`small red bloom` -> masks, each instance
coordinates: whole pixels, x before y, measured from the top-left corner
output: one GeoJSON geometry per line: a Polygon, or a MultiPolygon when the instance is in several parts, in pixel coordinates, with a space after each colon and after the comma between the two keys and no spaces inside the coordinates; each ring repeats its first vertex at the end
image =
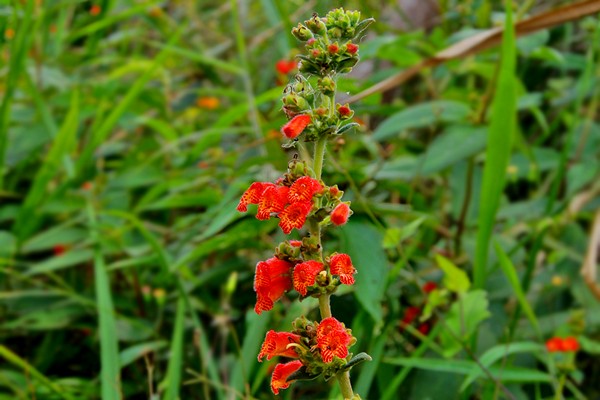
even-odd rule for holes
{"type": "Polygon", "coordinates": [[[321,55],[321,51],[317,49],[313,49],[311,52],[311,55],[315,58],[319,57],[321,55]]]}
{"type": "Polygon", "coordinates": [[[304,114],[297,115],[282,127],[282,132],[286,137],[290,139],[294,139],[302,133],[306,127],[310,124],[311,120],[310,115],[304,114]]]}
{"type": "Polygon", "coordinates": [[[286,261],[273,257],[273,258],[257,263],[254,284],[254,289],[257,294],[257,302],[255,306],[255,312],[260,315],[262,311],[268,311],[272,309],[275,301],[282,297],[285,292],[291,289],[292,285],[291,274],[292,264],[286,261]]]}
{"type": "Polygon", "coordinates": [[[331,222],[335,225],[339,226],[344,225],[347,221],[349,217],[350,213],[350,209],[347,203],[340,203],[335,207],[330,216],[331,222]]]}
{"type": "Polygon", "coordinates": [[[323,264],[314,260],[310,260],[303,263],[296,265],[293,272],[293,288],[297,291],[303,296],[307,296],[307,288],[315,284],[316,282],[316,277],[323,269],[323,264]]]}
{"type": "Polygon", "coordinates": [[[436,283],[432,281],[428,281],[423,285],[422,289],[425,293],[429,293],[438,288],[436,283]]]}
{"type": "Polygon", "coordinates": [[[327,363],[332,362],[335,356],[344,359],[348,354],[348,346],[352,340],[352,336],[347,331],[341,323],[333,317],[329,317],[322,321],[317,328],[317,347],[319,348],[323,362],[327,363]]]}
{"type": "Polygon", "coordinates": [[[298,240],[290,240],[289,243],[292,247],[301,247],[302,245],[302,241],[298,240]]]}
{"type": "Polygon", "coordinates": [[[335,254],[330,257],[330,272],[334,275],[338,275],[342,283],[347,285],[351,285],[355,283],[355,280],[353,276],[356,272],[356,270],[353,265],[350,256],[342,253],[343,254],[335,254]]]}
{"type": "Polygon", "coordinates": [[[409,324],[417,318],[421,313],[421,309],[418,307],[411,306],[406,309],[404,313],[404,316],[402,320],[405,324],[409,324]]]}
{"type": "Polygon", "coordinates": [[[310,46],[316,42],[316,39],[314,38],[310,38],[306,43],[307,46],[310,46]]]}
{"type": "Polygon", "coordinates": [[[335,44],[330,44],[328,47],[328,51],[333,54],[337,53],[339,51],[339,47],[338,45],[334,43],[335,44]]]}
{"type": "Polygon", "coordinates": [[[289,332],[276,332],[270,329],[267,333],[259,354],[258,357],[258,361],[262,363],[262,359],[266,356],[268,361],[275,356],[281,356],[293,358],[298,358],[298,355],[294,347],[288,347],[289,344],[294,343],[300,343],[300,336],[289,332]]]}
{"type": "Polygon", "coordinates": [[[570,336],[563,339],[562,342],[561,350],[565,352],[575,352],[579,350],[580,349],[580,345],[577,339],[578,338],[572,337],[574,336],[570,336]]]}
{"type": "Polygon", "coordinates": [[[295,181],[290,188],[289,192],[288,197],[290,203],[294,203],[302,201],[307,201],[311,200],[314,194],[317,193],[323,189],[323,186],[319,182],[319,181],[308,176],[302,176],[295,181]]]}
{"type": "Polygon", "coordinates": [[[351,43],[349,43],[346,45],[346,49],[348,52],[349,53],[353,55],[356,54],[359,48],[359,46],[355,44],[351,43]]]}
{"type": "Polygon", "coordinates": [[[66,245],[62,244],[58,244],[53,247],[53,252],[55,256],[59,256],[63,254],[67,251],[68,247],[66,245]]]}
{"type": "Polygon", "coordinates": [[[287,389],[290,385],[292,383],[287,381],[288,377],[302,367],[302,362],[298,360],[294,360],[285,364],[278,364],[276,365],[272,375],[271,386],[272,391],[275,395],[279,394],[279,389],[287,389]]]}
{"type": "Polygon", "coordinates": [[[562,351],[562,339],[558,337],[554,337],[549,339],[548,339],[545,344],[548,351],[551,352],[557,352],[562,351]]]}
{"type": "Polygon", "coordinates": [[[426,322],[422,324],[417,328],[420,333],[426,336],[429,332],[430,328],[430,325],[426,322]]]}
{"type": "Polygon", "coordinates": [[[101,7],[98,5],[92,5],[92,6],[89,11],[90,15],[95,16],[99,15],[101,12],[101,7]]]}
{"type": "Polygon", "coordinates": [[[312,209],[312,204],[309,200],[309,202],[300,202],[294,203],[286,207],[283,211],[279,213],[280,222],[279,225],[284,233],[287,234],[291,233],[292,228],[301,229],[305,222],[307,217],[312,209]]]}
{"type": "Polygon", "coordinates": [[[89,181],[87,181],[82,184],[81,189],[88,191],[92,189],[93,188],[93,184],[89,181]]]}
{"type": "Polygon", "coordinates": [[[282,74],[286,75],[291,72],[297,68],[297,62],[292,60],[280,60],[276,62],[275,67],[278,72],[282,74]]]}
{"type": "Polygon", "coordinates": [[[247,212],[247,204],[259,204],[260,201],[263,194],[268,187],[275,186],[271,183],[267,182],[253,182],[250,186],[242,195],[237,208],[238,212],[247,212]]]}
{"type": "Polygon", "coordinates": [[[260,220],[265,220],[269,219],[272,213],[279,213],[284,210],[287,200],[289,189],[287,186],[273,186],[268,187],[263,193],[259,203],[256,218],[260,220]]]}
{"type": "Polygon", "coordinates": [[[348,105],[342,105],[338,107],[338,111],[341,117],[349,117],[352,113],[352,111],[348,105]]]}

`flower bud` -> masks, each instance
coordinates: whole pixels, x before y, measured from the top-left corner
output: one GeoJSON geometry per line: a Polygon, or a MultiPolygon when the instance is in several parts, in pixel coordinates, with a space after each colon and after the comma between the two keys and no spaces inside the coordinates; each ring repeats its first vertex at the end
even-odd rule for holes
{"type": "Polygon", "coordinates": [[[341,28],[337,27],[333,27],[329,29],[328,32],[329,37],[337,39],[337,38],[341,38],[343,34],[343,30],[341,28]]]}
{"type": "Polygon", "coordinates": [[[292,33],[298,40],[303,41],[309,41],[307,40],[313,39],[313,35],[311,31],[305,26],[299,23],[298,26],[292,29],[292,33]]]}
{"type": "Polygon", "coordinates": [[[331,44],[328,47],[328,52],[332,54],[336,54],[339,50],[339,47],[337,43],[338,42],[331,44]]]}
{"type": "Polygon", "coordinates": [[[334,81],[331,77],[327,76],[318,81],[318,88],[323,94],[327,96],[331,96],[335,91],[336,89],[336,85],[334,81]]]}
{"type": "Polygon", "coordinates": [[[286,137],[290,139],[294,139],[302,133],[306,127],[310,124],[311,120],[311,116],[306,114],[302,114],[296,116],[286,124],[282,128],[282,132],[286,137]]]}
{"type": "Polygon", "coordinates": [[[357,53],[359,48],[359,46],[350,42],[346,44],[346,50],[349,54],[353,55],[357,53]]]}
{"type": "Polygon", "coordinates": [[[304,110],[308,108],[308,102],[302,97],[294,93],[292,93],[285,96],[282,100],[285,108],[289,111],[296,111],[296,112],[304,110]]]}
{"type": "Polygon", "coordinates": [[[341,120],[345,120],[350,119],[354,115],[354,111],[350,109],[350,108],[347,102],[345,105],[337,105],[337,111],[341,120]]]}
{"type": "Polygon", "coordinates": [[[335,225],[339,226],[344,225],[347,221],[350,215],[351,211],[347,203],[339,203],[331,213],[331,222],[335,225]]]}
{"type": "Polygon", "coordinates": [[[305,23],[308,28],[312,33],[320,35],[324,35],[327,31],[327,28],[324,22],[315,14],[312,18],[306,21],[305,22],[305,23]]]}

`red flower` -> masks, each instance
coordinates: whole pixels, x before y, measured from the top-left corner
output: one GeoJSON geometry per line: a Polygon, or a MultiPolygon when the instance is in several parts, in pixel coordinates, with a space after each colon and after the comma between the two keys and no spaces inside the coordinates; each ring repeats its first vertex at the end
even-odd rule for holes
{"type": "Polygon", "coordinates": [[[355,283],[355,280],[353,276],[356,272],[356,270],[353,265],[350,256],[342,253],[343,254],[335,254],[330,257],[330,272],[334,275],[338,275],[342,283],[347,285],[351,285],[355,283]]]}
{"type": "Polygon", "coordinates": [[[296,265],[293,272],[293,288],[297,291],[303,296],[307,296],[307,288],[314,285],[316,282],[316,277],[323,269],[323,264],[314,260],[310,260],[303,263],[296,265]]]}
{"type": "Polygon", "coordinates": [[[257,302],[255,306],[255,312],[260,315],[262,311],[268,311],[272,309],[275,301],[282,297],[285,292],[291,289],[292,285],[292,281],[290,275],[293,264],[273,257],[273,258],[257,263],[254,284],[254,289],[257,294],[257,302]]]}
{"type": "Polygon", "coordinates": [[[334,43],[335,44],[330,44],[328,47],[328,51],[333,54],[337,53],[339,51],[339,47],[338,45],[334,43]]]}
{"type": "Polygon", "coordinates": [[[356,54],[359,48],[359,46],[355,44],[351,43],[349,43],[346,45],[346,49],[348,52],[349,53],[353,55],[356,54]]]}
{"type": "Polygon", "coordinates": [[[546,347],[549,352],[557,352],[562,351],[562,339],[557,337],[553,337],[546,341],[546,347]]]}
{"type": "Polygon", "coordinates": [[[101,12],[101,7],[98,5],[92,5],[92,6],[89,11],[90,15],[95,16],[99,15],[101,12]]]}
{"type": "Polygon", "coordinates": [[[423,285],[422,289],[425,293],[429,293],[438,288],[436,283],[432,281],[428,281],[423,285]]]}
{"type": "Polygon", "coordinates": [[[291,233],[292,228],[301,229],[305,222],[307,217],[310,212],[312,208],[312,204],[309,200],[309,202],[298,202],[290,205],[285,208],[279,215],[280,221],[279,225],[284,233],[287,234],[291,233]]]}
{"type": "Polygon", "coordinates": [[[288,388],[291,383],[287,381],[288,377],[293,373],[302,367],[302,362],[298,360],[294,360],[285,364],[277,364],[273,372],[272,377],[271,384],[271,388],[274,394],[279,394],[279,389],[284,389],[288,388]]]}
{"type": "Polygon", "coordinates": [[[242,195],[238,205],[237,210],[241,212],[247,212],[247,204],[259,204],[260,201],[263,194],[268,187],[275,186],[271,183],[267,182],[253,182],[250,186],[242,195]]]}
{"type": "Polygon", "coordinates": [[[418,307],[411,306],[406,309],[404,313],[404,316],[402,320],[405,324],[409,324],[413,321],[420,315],[421,311],[422,310],[418,307]]]}
{"type": "Polygon", "coordinates": [[[323,320],[317,328],[317,347],[319,348],[323,362],[328,363],[333,361],[334,356],[341,358],[347,357],[348,353],[348,347],[353,337],[348,333],[343,324],[333,317],[330,317],[323,320]]]}
{"type": "Polygon", "coordinates": [[[422,324],[417,328],[420,333],[425,336],[429,333],[430,327],[430,325],[426,322],[422,324]]]}
{"type": "Polygon", "coordinates": [[[266,188],[261,197],[258,207],[256,218],[260,220],[265,220],[269,219],[272,213],[278,213],[284,210],[287,200],[289,189],[287,186],[273,186],[275,185],[266,188]]]}
{"type": "Polygon", "coordinates": [[[258,361],[262,363],[262,359],[266,356],[268,361],[275,356],[281,356],[294,358],[298,358],[298,355],[293,346],[288,348],[288,345],[292,343],[300,343],[300,336],[298,335],[287,332],[276,332],[270,329],[267,333],[259,354],[258,357],[258,361]]]}
{"type": "Polygon", "coordinates": [[[293,139],[300,135],[304,130],[310,123],[311,119],[310,115],[304,114],[297,115],[282,127],[282,132],[288,139],[293,139]]]}
{"type": "Polygon", "coordinates": [[[331,222],[335,225],[339,226],[344,225],[347,221],[349,217],[350,213],[350,209],[347,203],[340,203],[335,207],[330,216],[331,222]]]}
{"type": "Polygon", "coordinates": [[[291,72],[297,68],[297,62],[293,60],[280,60],[276,62],[275,67],[278,72],[282,74],[286,75],[291,72]]]}
{"type": "Polygon", "coordinates": [[[301,247],[302,245],[302,241],[298,240],[290,240],[289,243],[292,247],[301,247]]]}
{"type": "Polygon", "coordinates": [[[53,252],[55,256],[59,256],[63,254],[67,251],[68,247],[66,245],[62,244],[58,244],[53,247],[53,252]]]}
{"type": "Polygon", "coordinates": [[[339,113],[341,117],[349,117],[352,115],[352,111],[348,105],[340,105],[337,110],[339,113]]]}
{"type": "Polygon", "coordinates": [[[302,201],[307,201],[311,200],[314,194],[322,190],[323,188],[319,181],[308,176],[302,176],[295,181],[290,188],[288,195],[289,202],[294,203],[302,201]]]}
{"type": "Polygon", "coordinates": [[[575,352],[579,350],[580,349],[580,345],[577,339],[578,338],[572,337],[574,336],[570,336],[565,338],[562,340],[562,351],[567,352],[575,352]]]}

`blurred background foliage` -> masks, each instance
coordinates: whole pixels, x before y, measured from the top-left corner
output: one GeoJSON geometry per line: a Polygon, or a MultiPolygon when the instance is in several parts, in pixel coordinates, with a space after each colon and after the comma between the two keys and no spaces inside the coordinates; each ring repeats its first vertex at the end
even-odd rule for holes
{"type": "MultiPolygon", "coordinates": [[[[240,194],[252,181],[276,180],[295,152],[282,150],[279,129],[285,121],[279,101],[285,83],[294,76],[276,63],[293,59],[299,46],[289,32],[296,23],[343,4],[333,1],[135,1],[13,0],[0,6],[0,344],[0,399],[178,398],[193,399],[273,398],[267,386],[273,362],[259,364],[255,359],[267,329],[288,330],[295,316],[318,316],[316,300],[283,299],[272,312],[254,315],[253,272],[257,261],[267,259],[284,236],[273,221],[260,221],[234,211],[240,194]]],[[[482,182],[491,109],[499,69],[500,47],[423,70],[412,80],[354,103],[361,129],[330,144],[323,179],[344,189],[355,213],[345,227],[326,233],[325,249],[350,253],[359,272],[356,287],[342,288],[332,300],[333,314],[348,325],[359,340],[353,352],[366,351],[375,359],[352,370],[355,391],[366,399],[551,398],[555,393],[564,359],[544,351],[543,341],[554,335],[577,335],[582,347],[564,384],[566,398],[599,398],[600,304],[579,274],[589,245],[594,213],[600,207],[599,36],[598,15],[519,37],[516,44],[517,127],[507,169],[494,171],[507,179],[492,229],[497,251],[490,251],[484,287],[440,296],[465,278],[453,266],[471,273],[474,264],[482,182]],[[422,287],[427,282],[436,282],[436,300],[422,287]]],[[[340,79],[341,101],[480,31],[504,23],[503,4],[488,0],[372,1],[346,1],[342,6],[377,20],[359,46],[362,60],[353,74],[340,79]]],[[[318,380],[296,383],[282,395],[286,398],[335,398],[338,388],[318,380]]],[[[514,15],[519,20],[572,1],[514,2],[514,15]]]]}

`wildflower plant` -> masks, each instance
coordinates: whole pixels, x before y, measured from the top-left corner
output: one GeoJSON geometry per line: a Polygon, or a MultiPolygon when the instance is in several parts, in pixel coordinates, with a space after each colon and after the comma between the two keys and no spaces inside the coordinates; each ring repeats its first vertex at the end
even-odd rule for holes
{"type": "Polygon", "coordinates": [[[292,34],[304,44],[305,54],[299,56],[298,75],[286,86],[282,100],[284,111],[289,121],[281,128],[282,135],[289,140],[283,147],[312,146],[313,157],[304,159],[294,158],[288,165],[288,172],[274,182],[254,182],[242,195],[237,208],[241,212],[247,212],[250,204],[257,205],[256,218],[260,220],[278,218],[280,228],[287,235],[295,229],[305,236],[300,240],[287,240],[277,246],[272,257],[256,265],[254,286],[257,296],[255,310],[257,314],[271,310],[276,302],[288,291],[295,290],[302,300],[309,297],[318,298],[321,320],[314,321],[302,316],[295,320],[291,332],[268,331],[258,357],[259,361],[277,356],[294,359],[290,362],[277,364],[272,375],[271,388],[276,395],[296,380],[323,377],[327,380],[337,378],[344,399],[358,399],[351,386],[349,371],[355,365],[371,358],[365,353],[354,355],[348,350],[356,341],[350,329],[331,315],[330,297],[340,285],[354,285],[356,270],[349,255],[336,252],[325,252],[321,242],[322,230],[331,225],[337,226],[344,225],[352,213],[350,202],[343,200],[343,192],[335,185],[330,185],[321,179],[327,141],[348,132],[357,124],[350,121],[354,113],[347,104],[336,104],[336,82],[339,75],[350,72],[359,60],[357,40],[374,19],[361,20],[360,12],[341,9],[330,11],[323,19],[316,14],[292,30],[292,34]]]}

